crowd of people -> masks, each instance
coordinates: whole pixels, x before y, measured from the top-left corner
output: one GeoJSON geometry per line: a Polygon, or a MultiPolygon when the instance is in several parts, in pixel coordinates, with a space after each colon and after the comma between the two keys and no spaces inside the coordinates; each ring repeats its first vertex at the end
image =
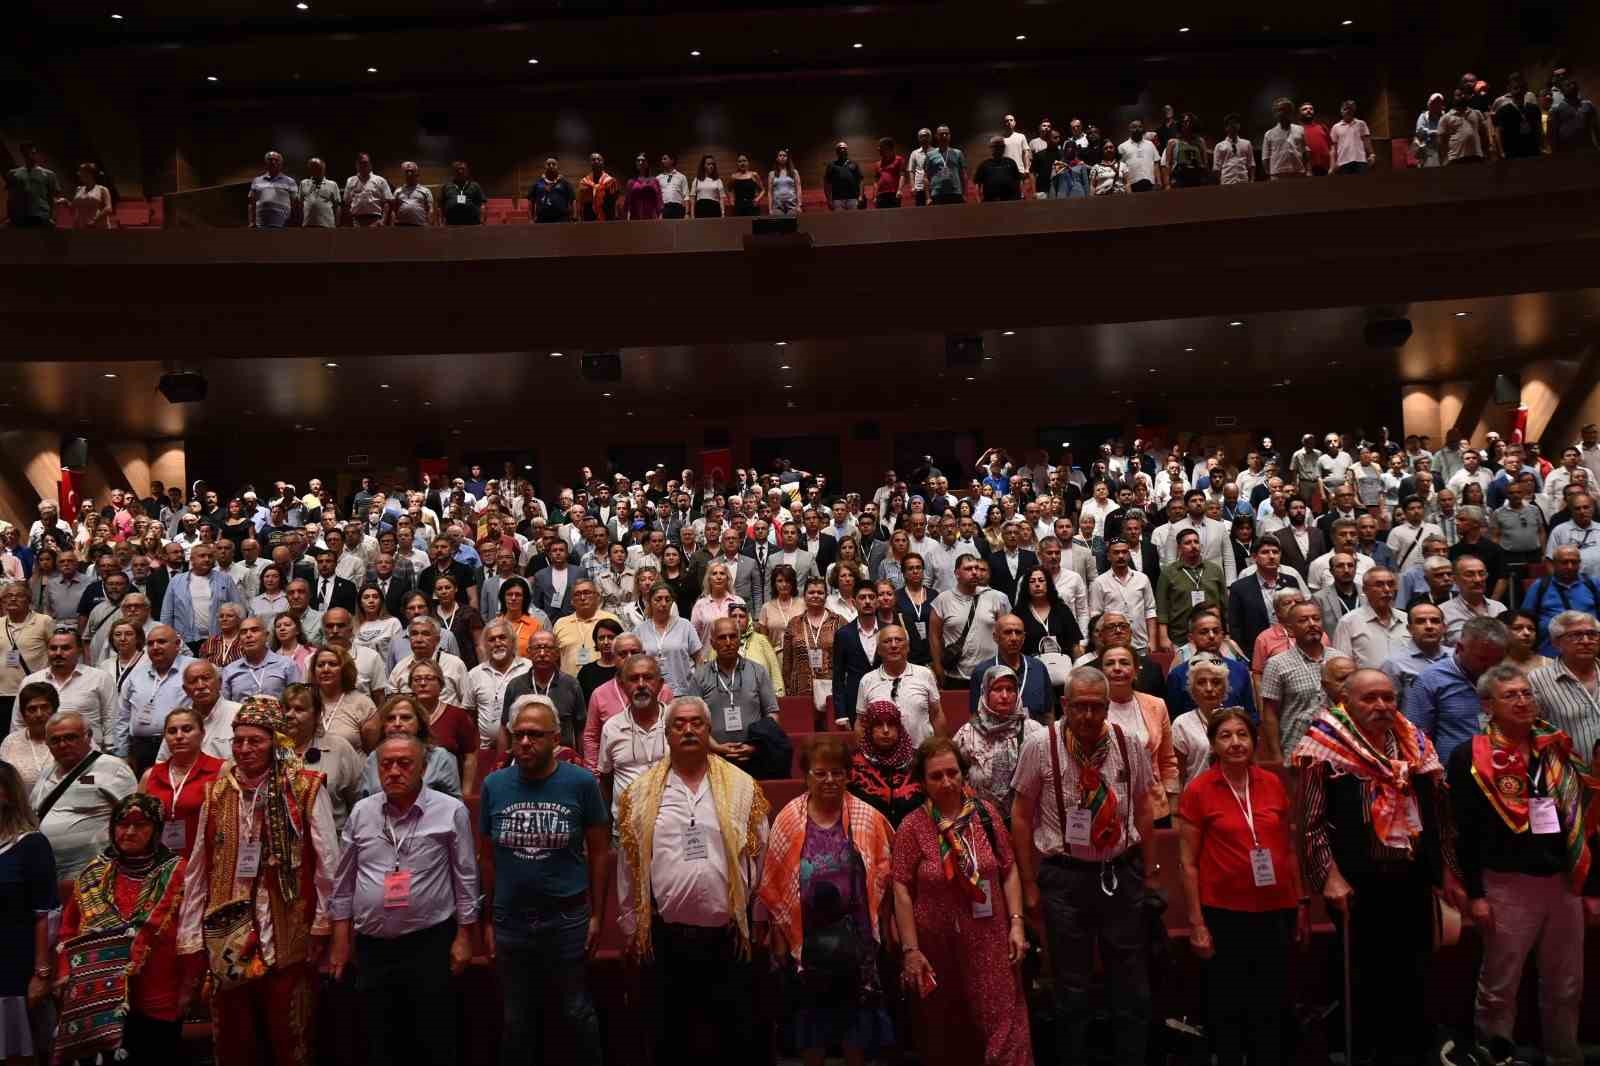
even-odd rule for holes
{"type": "Polygon", "coordinates": [[[66,517],[47,499],[33,521],[0,524],[0,706],[11,723],[0,749],[0,1058],[176,1060],[186,1017],[209,1017],[218,1063],[309,1062],[323,981],[355,980],[370,1061],[455,1062],[461,1021],[453,981],[473,965],[493,965],[503,1000],[501,1062],[536,1059],[559,1021],[579,1062],[602,1060],[601,1017],[636,1028],[652,1062],[699,1051],[767,1062],[775,1042],[809,1062],[915,1054],[923,1063],[1146,1062],[1170,905],[1207,977],[1203,1037],[1223,1065],[1292,1058],[1291,974],[1318,910],[1340,929],[1352,1062],[1510,1061],[1520,975],[1537,952],[1545,1061],[1576,1064],[1585,928],[1600,919],[1600,875],[1592,866],[1600,748],[1600,550],[1588,482],[1600,475],[1600,426],[1549,462],[1532,443],[1485,440],[1306,435],[1287,455],[1261,437],[1240,452],[1206,439],[1106,441],[1089,460],[988,450],[958,484],[933,463],[856,493],[784,461],[708,486],[692,471],[580,476],[541,495],[512,469],[332,493],[326,485],[115,491],[66,517]],[[1465,914],[1483,946],[1471,1024],[1443,1044],[1419,1001],[1441,907],[1465,914]],[[619,941],[639,1025],[591,996],[589,961],[608,934],[619,941]],[[779,698],[797,700],[811,732],[785,730],[779,698]],[[1158,843],[1175,829],[1179,869],[1162,874],[1158,843]],[[751,1006],[769,982],[779,986],[777,1018],[751,1006]]]}
{"type": "MultiPolygon", "coordinates": [[[[1124,141],[1077,117],[1060,127],[1045,117],[1030,138],[1009,113],[988,142],[989,156],[970,164],[947,124],[919,129],[914,147],[904,154],[892,136],[877,140],[877,159],[864,163],[851,159],[849,142],[841,139],[818,180],[827,211],[1038,199],[1061,199],[1365,172],[1376,162],[1378,149],[1354,99],[1341,102],[1336,120],[1320,117],[1315,103],[1284,98],[1273,102],[1275,121],[1253,145],[1235,112],[1222,118],[1220,136],[1205,136],[1199,117],[1166,104],[1159,122],[1129,122],[1124,141]]],[[[797,215],[804,209],[806,184],[787,149],[779,149],[765,171],[741,152],[725,177],[714,154],[702,155],[690,176],[680,171],[674,154],[637,153],[630,173],[611,172],[602,153],[594,152],[576,182],[563,174],[559,158],[550,155],[525,195],[529,219],[538,223],[797,215]]],[[[1406,164],[1433,167],[1600,149],[1600,126],[1595,107],[1564,68],[1556,68],[1542,93],[1531,90],[1521,72],[1510,72],[1499,95],[1473,73],[1465,73],[1450,94],[1432,93],[1413,130],[1406,164]]],[[[436,188],[421,182],[418,163],[404,160],[397,185],[374,172],[370,154],[361,152],[343,185],[328,177],[326,160],[313,156],[305,162],[306,178],[286,175],[282,153],[268,151],[264,171],[250,182],[246,221],[251,228],[480,225],[489,219],[489,198],[463,159],[451,163],[451,179],[436,188]]],[[[22,166],[7,173],[10,222],[16,226],[54,226],[57,207],[68,208],[74,229],[109,228],[114,220],[113,197],[93,163],[82,163],[70,199],[34,144],[21,144],[22,166]]]]}

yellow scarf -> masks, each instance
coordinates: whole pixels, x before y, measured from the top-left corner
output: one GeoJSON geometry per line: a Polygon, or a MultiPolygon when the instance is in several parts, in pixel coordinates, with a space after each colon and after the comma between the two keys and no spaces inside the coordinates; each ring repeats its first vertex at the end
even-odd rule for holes
{"type": "MultiPolygon", "coordinates": [[[[748,915],[749,886],[745,884],[742,860],[756,856],[761,846],[760,828],[765,821],[770,806],[754,779],[715,754],[708,757],[707,774],[728,861],[729,874],[728,907],[739,933],[741,957],[748,957],[750,937],[748,915]]],[[[619,835],[623,859],[628,864],[636,895],[636,926],[629,952],[638,959],[650,959],[653,901],[650,874],[654,830],[671,762],[663,758],[632,783],[620,799],[618,811],[619,835]]]]}

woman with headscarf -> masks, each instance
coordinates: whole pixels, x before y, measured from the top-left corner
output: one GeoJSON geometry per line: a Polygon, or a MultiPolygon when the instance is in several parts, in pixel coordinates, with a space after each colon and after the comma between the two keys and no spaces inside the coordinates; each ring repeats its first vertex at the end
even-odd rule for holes
{"type": "Polygon", "coordinates": [[[1028,715],[1021,703],[1018,677],[1010,667],[998,664],[983,673],[978,710],[955,735],[954,742],[968,763],[967,783],[976,794],[990,801],[1006,818],[1011,806],[1011,779],[1022,747],[1029,737],[1045,732],[1045,727],[1028,715]]]}
{"type": "Polygon", "coordinates": [[[185,874],[177,950],[184,956],[205,952],[213,986],[210,1007],[218,1066],[263,1060],[252,1050],[264,1040],[272,1062],[309,1062],[314,1041],[312,1000],[316,967],[332,929],[328,911],[339,847],[323,775],[305,768],[296,756],[282,707],[274,697],[255,695],[244,700],[234,719],[231,757],[207,790],[199,828],[185,874]]]}
{"type": "Polygon", "coordinates": [[[767,637],[756,627],[747,607],[742,602],[731,606],[729,616],[740,629],[740,656],[759,665],[766,670],[772,682],[776,696],[781,699],[785,694],[781,668],[777,655],[767,637]]]}
{"type": "Polygon", "coordinates": [[[180,1057],[182,1021],[203,972],[199,953],[180,958],[177,951],[178,914],[184,886],[184,859],[162,843],[163,805],[152,794],[135,792],[119,800],[110,811],[110,846],[79,873],[63,908],[56,965],[56,987],[62,998],[55,1050],[56,1061],[86,1060],[102,1053],[107,1061],[128,1059],[134,1062],[174,1061],[180,1057]]]}
{"type": "Polygon", "coordinates": [[[876,809],[887,818],[891,826],[897,828],[904,817],[921,805],[925,798],[921,784],[912,776],[912,764],[915,752],[897,705],[888,700],[875,700],[868,704],[857,720],[863,738],[853,751],[848,786],[852,794],[876,809]]]}

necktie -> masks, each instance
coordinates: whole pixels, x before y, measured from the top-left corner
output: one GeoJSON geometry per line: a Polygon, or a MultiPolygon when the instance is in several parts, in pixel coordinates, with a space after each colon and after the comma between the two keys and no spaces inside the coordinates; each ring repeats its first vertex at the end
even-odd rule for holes
{"type": "Polygon", "coordinates": [[[322,587],[319,599],[319,608],[326,608],[330,594],[330,579],[324,578],[322,581],[322,587]]]}

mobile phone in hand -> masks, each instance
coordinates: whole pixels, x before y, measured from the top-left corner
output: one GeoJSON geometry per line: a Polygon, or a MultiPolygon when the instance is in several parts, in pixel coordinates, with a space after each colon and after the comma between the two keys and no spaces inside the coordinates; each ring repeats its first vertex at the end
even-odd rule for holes
{"type": "Polygon", "coordinates": [[[919,978],[919,990],[921,997],[925,999],[931,995],[937,987],[937,982],[931,969],[924,969],[919,978]]]}

